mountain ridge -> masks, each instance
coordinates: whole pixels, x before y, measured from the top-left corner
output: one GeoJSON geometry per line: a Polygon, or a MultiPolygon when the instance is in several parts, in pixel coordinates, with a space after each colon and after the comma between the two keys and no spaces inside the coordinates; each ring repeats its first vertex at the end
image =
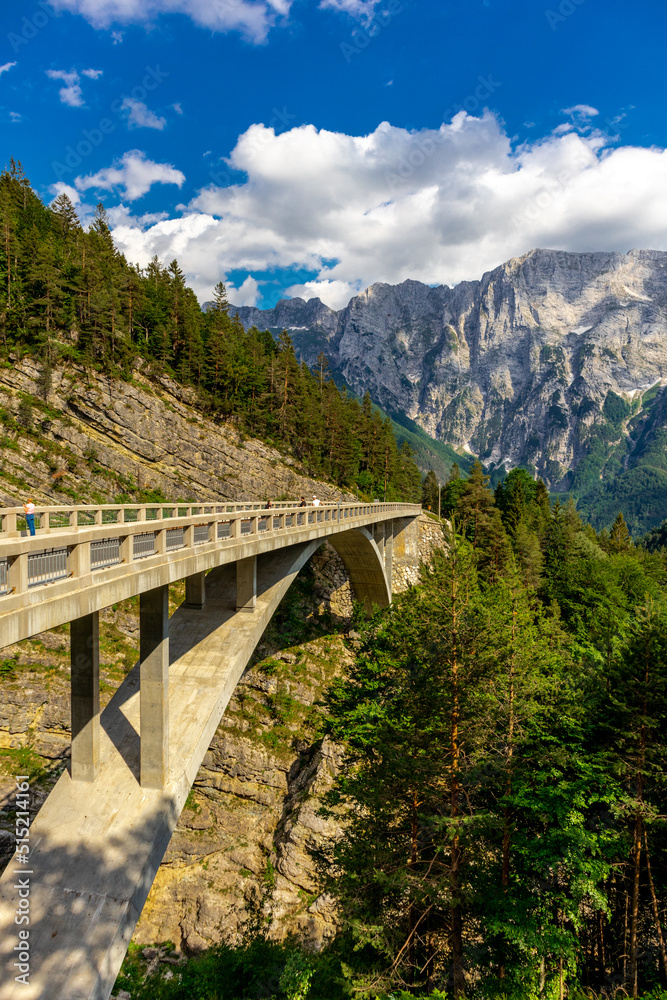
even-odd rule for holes
{"type": "Polygon", "coordinates": [[[318,300],[281,300],[273,310],[231,307],[244,324],[270,329],[287,328],[303,360],[312,365],[321,350],[328,356],[334,375],[360,395],[367,391],[387,412],[404,414],[433,438],[478,456],[492,472],[521,465],[540,475],[552,490],[597,496],[606,483],[641,466],[653,469],[661,498],[649,523],[667,515],[667,464],[661,430],[667,422],[667,251],[648,250],[576,252],[534,249],[483,274],[479,280],[430,287],[410,278],[396,286],[378,282],[353,298],[344,309],[333,311],[318,300]]]}

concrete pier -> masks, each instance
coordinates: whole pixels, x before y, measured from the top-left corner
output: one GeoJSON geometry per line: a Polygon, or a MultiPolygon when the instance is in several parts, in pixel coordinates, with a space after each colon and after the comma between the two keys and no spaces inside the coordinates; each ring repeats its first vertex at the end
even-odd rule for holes
{"type": "Polygon", "coordinates": [[[140,785],[145,788],[163,789],[167,781],[169,764],[169,636],[168,587],[165,585],[140,594],[140,736],[141,740],[140,763],[140,785]]]}
{"type": "Polygon", "coordinates": [[[99,618],[98,611],[72,621],[70,628],[71,644],[71,730],[72,736],[71,759],[71,776],[74,781],[94,781],[99,771],[100,722],[99,659],[99,618]]]}
{"type": "Polygon", "coordinates": [[[202,571],[187,577],[185,581],[185,605],[190,608],[202,609],[204,607],[206,598],[206,573],[202,571]]]}
{"type": "Polygon", "coordinates": [[[257,559],[255,555],[244,559],[239,559],[236,564],[236,607],[237,611],[252,613],[255,609],[257,598],[257,559]]]}

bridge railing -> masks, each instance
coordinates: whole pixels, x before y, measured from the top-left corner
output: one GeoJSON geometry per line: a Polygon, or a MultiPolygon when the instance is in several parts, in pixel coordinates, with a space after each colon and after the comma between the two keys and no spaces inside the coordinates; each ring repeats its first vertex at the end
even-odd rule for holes
{"type": "Polygon", "coordinates": [[[158,556],[169,558],[172,553],[204,546],[230,544],[262,534],[297,534],[311,527],[352,524],[372,516],[415,516],[421,509],[419,505],[398,503],[331,503],[302,507],[292,502],[274,503],[269,509],[260,503],[243,503],[112,505],[35,508],[35,519],[40,521],[39,535],[31,536],[17,527],[24,510],[19,507],[0,510],[2,529],[0,533],[0,613],[5,598],[69,578],[86,578],[86,584],[95,582],[93,574],[118,567],[121,573],[129,564],[158,556]]]}
{"type": "MultiPolygon", "coordinates": [[[[69,529],[104,524],[129,523],[146,520],[161,520],[177,516],[181,517],[214,512],[235,512],[268,509],[260,502],[226,503],[213,502],[200,504],[183,503],[175,504],[164,503],[141,504],[63,505],[35,506],[35,527],[37,531],[48,532],[57,529],[69,529]]],[[[0,509],[0,541],[19,532],[27,533],[25,514],[22,506],[0,509]]],[[[297,506],[297,501],[273,501],[270,509],[285,509],[297,506]]]]}

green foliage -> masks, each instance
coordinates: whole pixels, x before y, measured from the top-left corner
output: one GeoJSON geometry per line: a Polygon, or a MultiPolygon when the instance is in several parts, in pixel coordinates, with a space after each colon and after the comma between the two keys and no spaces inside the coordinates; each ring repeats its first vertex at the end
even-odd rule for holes
{"type": "Polygon", "coordinates": [[[311,982],[315,969],[314,963],[300,951],[294,950],[289,955],[279,981],[279,987],[286,1000],[306,1000],[311,988],[311,982]]]}
{"type": "Polygon", "coordinates": [[[391,416],[394,433],[399,446],[407,442],[418,466],[422,471],[433,470],[440,481],[445,482],[455,464],[468,473],[473,461],[473,457],[466,454],[460,454],[451,446],[428,435],[420,426],[405,415],[397,412],[391,412],[391,416]]]}
{"type": "Polygon", "coordinates": [[[217,947],[179,966],[161,966],[151,976],[146,976],[140,947],[131,945],[113,991],[127,990],[133,1000],[305,1000],[309,996],[331,1000],[343,1000],[350,995],[340,957],[335,949],[311,955],[306,953],[291,943],[281,944],[267,941],[259,935],[245,946],[235,949],[225,946],[217,947]],[[172,975],[171,979],[166,977],[167,968],[172,975]]]}
{"type": "Polygon", "coordinates": [[[330,735],[346,747],[344,766],[327,800],[327,810],[346,811],[345,835],[320,853],[326,887],[338,897],[350,948],[364,959],[348,974],[362,996],[393,994],[495,997],[557,997],[561,990],[601,992],[614,983],[630,996],[657,990],[665,975],[656,936],[661,904],[667,893],[667,628],[664,557],[633,546],[623,516],[600,537],[581,521],[573,502],[550,504],[544,484],[515,469],[491,495],[482,468],[474,465],[468,480],[451,480],[450,515],[458,529],[421,581],[369,627],[353,671],[335,684],[328,695],[330,735]]]}
{"type": "Polygon", "coordinates": [[[607,394],[603,409],[604,423],[595,423],[590,431],[582,431],[586,454],[571,476],[571,490],[579,500],[579,509],[597,529],[610,526],[617,514],[621,510],[630,532],[636,536],[659,525],[667,515],[667,393],[656,385],[637,402],[638,411],[632,417],[633,407],[611,391],[607,394]]]}
{"type": "Polygon", "coordinates": [[[422,489],[421,502],[423,507],[434,512],[438,513],[439,505],[439,493],[440,487],[436,476],[432,469],[429,469],[422,482],[422,489]]]}
{"type": "Polygon", "coordinates": [[[603,406],[603,412],[606,418],[614,425],[620,425],[632,412],[630,405],[624,400],[612,391],[609,391],[605,399],[603,406]]]}

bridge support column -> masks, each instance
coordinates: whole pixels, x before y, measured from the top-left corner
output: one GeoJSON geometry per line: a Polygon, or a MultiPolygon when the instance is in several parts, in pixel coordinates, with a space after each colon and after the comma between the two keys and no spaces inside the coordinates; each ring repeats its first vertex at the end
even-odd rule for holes
{"type": "Polygon", "coordinates": [[[72,621],[70,629],[71,644],[71,774],[73,781],[94,781],[99,772],[100,732],[99,649],[99,613],[95,612],[72,621]]]}
{"type": "Polygon", "coordinates": [[[163,789],[167,781],[169,764],[168,755],[169,731],[168,704],[169,638],[168,587],[165,585],[140,594],[140,782],[142,787],[163,789]]]}
{"type": "Polygon", "coordinates": [[[241,559],[236,562],[236,605],[237,611],[253,613],[256,606],[257,584],[257,559],[255,555],[247,558],[241,559]]]}
{"type": "Polygon", "coordinates": [[[391,599],[392,595],[392,578],[393,556],[393,521],[384,522],[385,532],[384,558],[385,570],[385,574],[391,599]]]}
{"type": "Polygon", "coordinates": [[[204,608],[206,597],[205,578],[206,574],[202,571],[185,578],[185,603],[187,607],[200,609],[204,608]]]}
{"type": "Polygon", "coordinates": [[[378,522],[373,527],[373,536],[381,558],[384,562],[385,552],[385,522],[378,522]]]}

